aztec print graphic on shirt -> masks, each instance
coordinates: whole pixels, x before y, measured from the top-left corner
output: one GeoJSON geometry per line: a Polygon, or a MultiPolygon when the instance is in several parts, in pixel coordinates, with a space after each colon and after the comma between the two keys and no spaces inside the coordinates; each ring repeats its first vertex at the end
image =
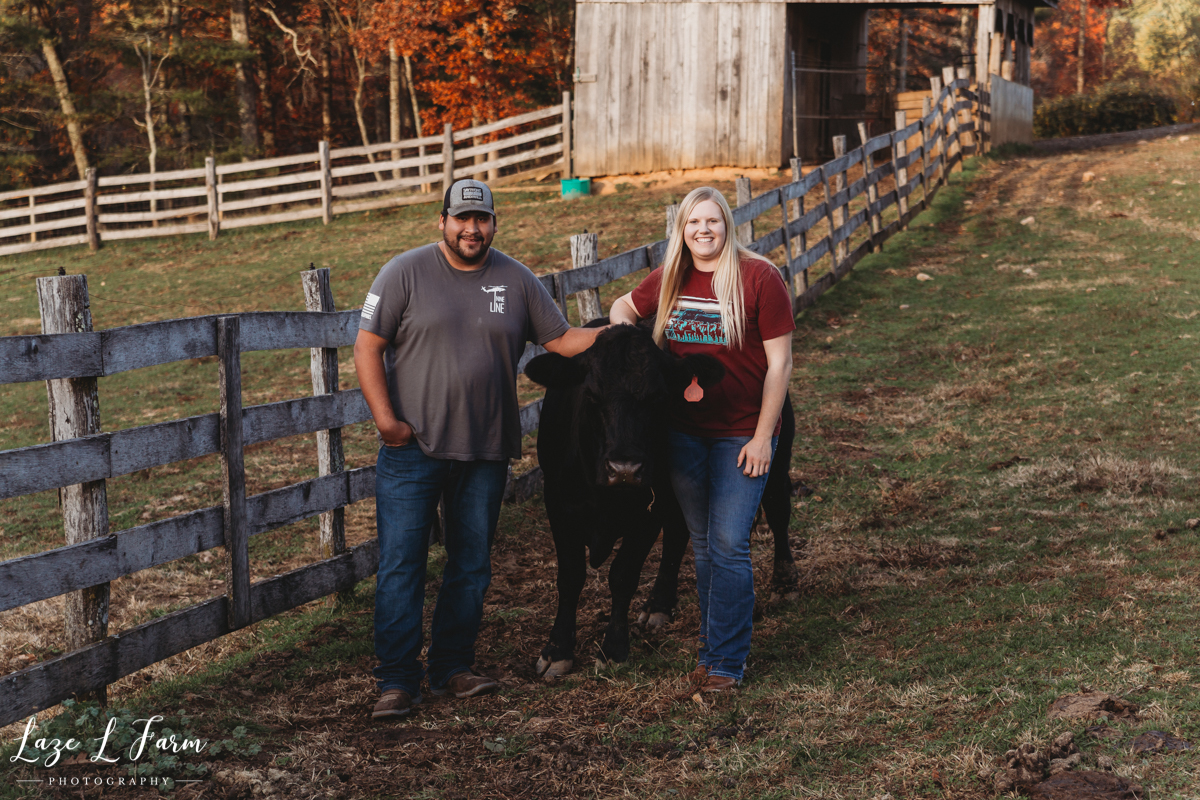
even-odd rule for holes
{"type": "Polygon", "coordinates": [[[719,345],[726,345],[726,338],[721,318],[719,304],[714,299],[680,295],[675,310],[673,310],[665,332],[666,338],[680,342],[719,345]]]}

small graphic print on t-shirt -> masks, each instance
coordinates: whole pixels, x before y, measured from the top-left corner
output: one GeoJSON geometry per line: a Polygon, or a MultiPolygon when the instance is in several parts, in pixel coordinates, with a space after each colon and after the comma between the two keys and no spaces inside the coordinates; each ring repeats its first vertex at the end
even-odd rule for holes
{"type": "Polygon", "coordinates": [[[721,318],[719,304],[713,299],[681,295],[668,323],[665,334],[668,339],[680,342],[720,345],[726,345],[726,338],[721,318]]]}
{"type": "Polygon", "coordinates": [[[380,300],[380,296],[372,293],[368,293],[361,312],[362,319],[371,320],[378,304],[380,300]]]}
{"type": "Polygon", "coordinates": [[[506,285],[500,285],[496,286],[488,286],[482,287],[482,291],[492,294],[490,309],[491,313],[504,313],[506,299],[504,293],[506,289],[506,285]]]}

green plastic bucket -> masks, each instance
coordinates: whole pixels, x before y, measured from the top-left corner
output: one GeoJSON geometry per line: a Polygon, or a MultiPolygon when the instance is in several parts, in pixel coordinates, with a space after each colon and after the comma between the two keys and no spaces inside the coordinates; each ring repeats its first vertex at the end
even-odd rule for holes
{"type": "Polygon", "coordinates": [[[573,179],[565,179],[561,180],[561,194],[564,199],[568,199],[580,197],[585,197],[590,195],[590,178],[577,178],[573,179]]]}

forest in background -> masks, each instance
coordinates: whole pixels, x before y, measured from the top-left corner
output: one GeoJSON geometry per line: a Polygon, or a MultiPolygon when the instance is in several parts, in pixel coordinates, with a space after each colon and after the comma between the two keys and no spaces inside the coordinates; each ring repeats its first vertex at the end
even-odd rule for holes
{"type": "MultiPolygon", "coordinates": [[[[572,85],[574,0],[28,0],[0,0],[0,190],[76,179],[91,165],[104,175],[198,167],[210,154],[222,162],[314,151],[320,139],[336,148],[439,133],[447,121],[459,128],[490,122],[526,109],[554,104],[572,85]]],[[[1039,8],[1031,74],[1038,101],[1122,82],[1151,85],[1178,98],[1181,119],[1191,119],[1200,83],[1200,0],[1059,0],[1057,8],[1039,8]]],[[[870,16],[868,93],[874,96],[929,89],[928,79],[947,65],[972,66],[976,20],[973,6],[936,9],[876,9],[870,16]]]]}
{"type": "MultiPolygon", "coordinates": [[[[1038,8],[1031,66],[1032,82],[1037,100],[1048,100],[1069,94],[1094,91],[1113,82],[1131,82],[1155,88],[1175,97],[1184,113],[1200,95],[1200,0],[1057,0],[1057,8],[1038,8]]],[[[872,11],[869,33],[869,94],[929,90],[929,77],[940,76],[944,65],[971,66],[973,76],[976,11],[974,6],[936,9],[885,9],[872,11]]]]}
{"type": "Polygon", "coordinates": [[[459,128],[495,121],[524,109],[560,103],[562,90],[569,89],[574,3],[567,0],[203,0],[0,0],[0,183],[6,188],[76,179],[91,165],[104,175],[197,167],[211,154],[223,162],[313,151],[320,139],[339,147],[439,134],[447,121],[459,128]]]}

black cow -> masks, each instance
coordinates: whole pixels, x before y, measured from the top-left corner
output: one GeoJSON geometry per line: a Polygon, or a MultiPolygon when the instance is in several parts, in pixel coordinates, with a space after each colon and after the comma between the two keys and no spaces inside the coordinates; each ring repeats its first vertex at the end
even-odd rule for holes
{"type": "MultiPolygon", "coordinates": [[[[774,557],[772,585],[784,594],[798,589],[798,574],[788,537],[791,509],[792,488],[789,471],[795,431],[795,419],[789,392],[783,405],[781,427],[775,455],[770,468],[761,504],[761,510],[773,535],[774,557]]],[[[678,576],[690,536],[682,515],[677,506],[663,509],[663,539],[661,560],[653,588],[638,617],[638,624],[654,629],[671,622],[677,604],[678,576]]]]}
{"type": "Polygon", "coordinates": [[[538,661],[537,672],[548,679],[566,674],[574,664],[577,604],[586,578],[585,549],[593,569],[602,565],[621,538],[622,543],[609,571],[612,610],[597,661],[626,661],[629,651],[629,608],[639,582],[641,569],[669,509],[679,513],[667,473],[667,415],[670,404],[679,400],[694,376],[704,388],[721,380],[725,371],[716,359],[698,354],[679,359],[656,346],[646,326],[617,325],[601,333],[589,350],[570,358],[548,353],[531,360],[524,371],[530,379],[546,387],[539,425],[538,457],[544,476],[544,500],[554,539],[558,564],[558,610],[550,638],[538,661]]]}

